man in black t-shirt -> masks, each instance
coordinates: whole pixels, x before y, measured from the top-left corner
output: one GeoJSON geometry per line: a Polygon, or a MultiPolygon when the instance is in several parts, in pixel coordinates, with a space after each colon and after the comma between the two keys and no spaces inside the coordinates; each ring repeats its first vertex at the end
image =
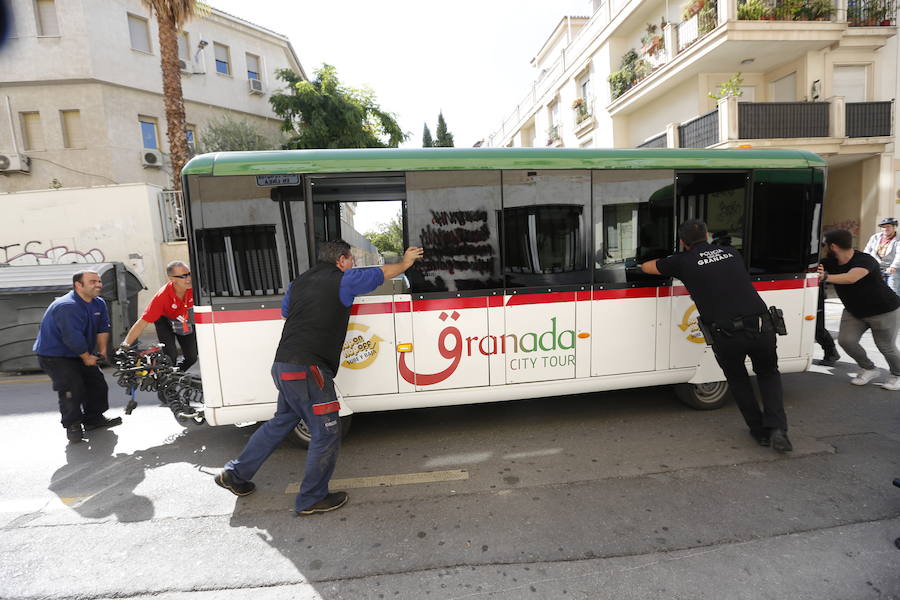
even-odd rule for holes
{"type": "Polygon", "coordinates": [[[716,246],[709,243],[706,223],[692,218],[679,227],[679,238],[685,251],[662,259],[645,262],[641,266],[645,273],[661,275],[681,279],[695,303],[705,329],[711,333],[709,341],[752,436],[763,446],[771,445],[778,452],[792,451],[792,445],[787,436],[787,422],[784,410],[782,385],[778,369],[775,330],[765,304],[755,289],[739,252],[730,246],[716,246]],[[748,355],[751,359],[762,397],[762,411],[757,401],[745,364],[748,355]]]}
{"type": "Polygon", "coordinates": [[[827,250],[827,257],[822,259],[819,269],[820,281],[834,284],[836,292],[844,305],[837,342],[863,370],[850,382],[856,385],[865,385],[877,377],[880,373],[859,342],[865,331],[871,329],[876,346],[888,363],[892,375],[881,385],[884,389],[894,391],[900,390],[900,355],[896,343],[900,314],[900,299],[884,281],[878,261],[870,255],[853,249],[851,232],[842,229],[826,232],[823,245],[827,250]]]}

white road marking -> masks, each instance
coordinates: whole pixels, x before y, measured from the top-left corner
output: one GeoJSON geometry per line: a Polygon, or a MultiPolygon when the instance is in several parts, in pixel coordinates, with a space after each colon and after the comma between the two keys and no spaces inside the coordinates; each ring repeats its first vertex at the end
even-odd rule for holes
{"type": "MultiPolygon", "coordinates": [[[[466,480],[470,477],[466,470],[446,470],[444,471],[437,471],[353,478],[331,480],[330,487],[337,489],[346,489],[376,487],[386,487],[399,485],[466,480]]],[[[285,490],[285,494],[295,494],[299,492],[300,483],[289,483],[285,490]]]]}

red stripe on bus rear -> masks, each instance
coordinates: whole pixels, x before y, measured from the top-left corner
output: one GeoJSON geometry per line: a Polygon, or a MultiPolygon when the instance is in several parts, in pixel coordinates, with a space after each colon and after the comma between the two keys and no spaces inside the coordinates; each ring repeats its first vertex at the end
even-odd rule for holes
{"type": "Polygon", "coordinates": [[[640,298],[655,298],[657,295],[657,289],[669,289],[665,288],[646,287],[648,288],[632,288],[608,290],[597,290],[593,291],[593,300],[619,299],[640,298]]]}
{"type": "Polygon", "coordinates": [[[503,296],[489,296],[488,299],[488,307],[503,307],[503,296]]]}
{"type": "Polygon", "coordinates": [[[249,310],[242,310],[211,312],[195,313],[195,322],[200,324],[246,322],[272,320],[281,320],[281,309],[251,309],[249,310]]]}
{"type": "Polygon", "coordinates": [[[794,280],[759,281],[754,282],[754,286],[757,291],[768,291],[794,289],[802,289],[804,286],[804,279],[796,279],[794,280]]]}
{"type": "Polygon", "coordinates": [[[411,312],[411,302],[406,301],[404,302],[394,302],[394,313],[406,313],[411,312]]]}
{"type": "Polygon", "coordinates": [[[807,278],[806,281],[806,287],[819,287],[820,283],[818,278],[817,277],[815,278],[807,278]]]}
{"type": "Polygon", "coordinates": [[[351,307],[351,315],[383,314],[390,314],[394,311],[392,302],[382,302],[378,303],[354,304],[351,307]]]}
{"type": "Polygon", "coordinates": [[[506,305],[511,306],[550,303],[567,302],[571,302],[575,301],[575,292],[559,292],[557,293],[525,294],[511,296],[506,305]]]}
{"type": "Polygon", "coordinates": [[[412,302],[414,312],[436,310],[445,310],[475,308],[487,308],[487,297],[470,297],[468,298],[451,298],[423,300],[416,300],[412,302]]]}

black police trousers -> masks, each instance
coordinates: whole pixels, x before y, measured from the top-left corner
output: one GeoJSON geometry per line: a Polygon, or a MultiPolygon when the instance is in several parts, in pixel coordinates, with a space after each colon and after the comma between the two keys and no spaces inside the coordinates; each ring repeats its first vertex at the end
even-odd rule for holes
{"type": "Polygon", "coordinates": [[[171,359],[173,365],[177,365],[179,369],[184,372],[198,361],[198,353],[196,335],[195,330],[186,335],[179,335],[175,333],[169,320],[165,317],[162,317],[154,322],[158,340],[164,344],[163,352],[171,359]],[[176,345],[176,340],[182,351],[182,360],[177,362],[178,353],[176,345]]]}
{"type": "Polygon", "coordinates": [[[80,358],[39,356],[38,360],[40,368],[52,379],[54,389],[58,394],[62,426],[66,427],[79,423],[88,425],[103,422],[103,414],[108,408],[108,387],[100,368],[86,366],[80,358]]]}
{"type": "Polygon", "coordinates": [[[723,371],[733,396],[752,434],[762,434],[768,429],[780,429],[787,432],[787,421],[784,409],[782,385],[777,363],[776,336],[770,321],[764,317],[762,330],[757,332],[745,330],[728,332],[717,330],[713,335],[712,347],[718,363],[723,371]],[[762,397],[762,410],[757,400],[744,362],[749,355],[762,397]]]}

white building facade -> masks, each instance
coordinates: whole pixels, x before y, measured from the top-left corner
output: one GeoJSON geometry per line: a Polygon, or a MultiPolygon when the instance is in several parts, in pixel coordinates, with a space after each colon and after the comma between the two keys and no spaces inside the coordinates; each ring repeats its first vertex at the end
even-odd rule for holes
{"type": "Polygon", "coordinates": [[[895,125],[898,115],[898,53],[895,0],[812,0],[802,3],[773,0],[692,0],[682,5],[661,0],[593,0],[591,17],[565,17],[532,62],[538,74],[522,101],[488,140],[489,146],[736,148],[795,148],[817,152],[829,162],[829,181],[824,219],[825,228],[845,227],[863,239],[876,229],[877,217],[897,215],[900,189],[900,156],[895,154],[895,125]],[[731,81],[733,94],[717,100],[709,95],[722,95],[722,85],[731,81]]]}

